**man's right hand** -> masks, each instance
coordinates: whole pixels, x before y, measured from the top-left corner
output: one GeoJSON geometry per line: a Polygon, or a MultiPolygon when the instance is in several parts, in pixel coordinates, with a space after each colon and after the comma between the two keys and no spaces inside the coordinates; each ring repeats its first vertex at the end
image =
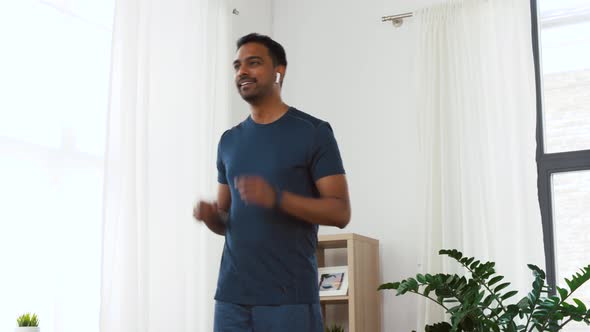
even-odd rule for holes
{"type": "Polygon", "coordinates": [[[219,235],[225,236],[226,227],[228,216],[227,211],[230,211],[231,199],[231,195],[229,187],[227,184],[219,184],[217,199],[215,202],[206,202],[201,200],[197,202],[193,209],[193,216],[197,221],[201,221],[213,232],[219,235]]]}
{"type": "Polygon", "coordinates": [[[219,219],[217,202],[210,203],[203,201],[199,201],[193,210],[193,215],[196,220],[205,222],[208,225],[210,225],[219,219]]]}

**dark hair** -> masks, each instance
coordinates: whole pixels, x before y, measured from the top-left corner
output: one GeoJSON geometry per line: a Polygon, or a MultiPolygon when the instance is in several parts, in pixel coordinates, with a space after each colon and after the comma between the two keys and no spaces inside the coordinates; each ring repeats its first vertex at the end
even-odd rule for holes
{"type": "Polygon", "coordinates": [[[267,36],[256,33],[251,33],[244,36],[239,39],[236,44],[236,50],[245,44],[253,42],[261,44],[266,47],[275,67],[279,65],[287,66],[287,62],[286,55],[284,48],[278,43],[271,38],[267,36]]]}

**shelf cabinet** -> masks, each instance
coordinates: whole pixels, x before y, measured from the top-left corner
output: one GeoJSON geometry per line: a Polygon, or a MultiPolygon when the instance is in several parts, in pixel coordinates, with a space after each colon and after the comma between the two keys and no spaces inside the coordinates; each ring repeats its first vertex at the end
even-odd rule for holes
{"type": "Polygon", "coordinates": [[[318,246],[317,253],[318,267],[325,267],[326,256],[330,254],[330,249],[345,249],[348,269],[348,294],[340,296],[324,296],[320,298],[322,313],[326,318],[326,306],[334,304],[347,304],[348,332],[381,332],[382,295],[376,290],[380,284],[379,248],[379,240],[352,233],[346,234],[322,235],[318,236],[318,246]]]}

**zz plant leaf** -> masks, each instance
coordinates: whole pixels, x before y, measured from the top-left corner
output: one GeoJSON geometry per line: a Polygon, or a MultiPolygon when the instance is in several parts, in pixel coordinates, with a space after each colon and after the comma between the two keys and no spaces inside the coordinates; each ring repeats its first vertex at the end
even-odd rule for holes
{"type": "Polygon", "coordinates": [[[439,254],[453,259],[465,268],[470,275],[470,278],[453,274],[419,274],[401,281],[382,284],[377,290],[396,290],[396,295],[403,295],[407,293],[413,293],[435,302],[445,310],[449,318],[449,322],[441,322],[425,326],[424,332],[461,332],[466,331],[489,332],[529,332],[558,331],[573,320],[590,325],[590,307],[577,298],[572,298],[572,294],[590,279],[590,264],[566,280],[567,288],[556,287],[557,296],[549,294],[549,288],[546,284],[546,273],[536,265],[528,264],[533,276],[532,288],[528,294],[514,303],[505,302],[517,296],[517,291],[509,290],[510,283],[504,280],[504,276],[496,274],[494,262],[483,262],[472,257],[467,257],[454,248],[449,250],[440,250],[439,254]]]}

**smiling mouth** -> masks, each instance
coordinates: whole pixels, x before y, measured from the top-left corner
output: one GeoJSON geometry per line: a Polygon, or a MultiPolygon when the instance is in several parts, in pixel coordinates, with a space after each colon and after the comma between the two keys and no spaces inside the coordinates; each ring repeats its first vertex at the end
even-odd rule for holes
{"type": "Polygon", "coordinates": [[[237,85],[238,87],[242,87],[251,85],[252,84],[256,83],[256,79],[247,77],[243,77],[239,79],[238,78],[237,85]]]}
{"type": "Polygon", "coordinates": [[[239,87],[240,91],[245,90],[252,86],[255,82],[249,81],[245,81],[247,82],[242,82],[238,84],[238,89],[239,87]]]}
{"type": "Polygon", "coordinates": [[[254,84],[254,82],[243,82],[238,85],[241,87],[247,86],[253,84],[254,84]]]}

